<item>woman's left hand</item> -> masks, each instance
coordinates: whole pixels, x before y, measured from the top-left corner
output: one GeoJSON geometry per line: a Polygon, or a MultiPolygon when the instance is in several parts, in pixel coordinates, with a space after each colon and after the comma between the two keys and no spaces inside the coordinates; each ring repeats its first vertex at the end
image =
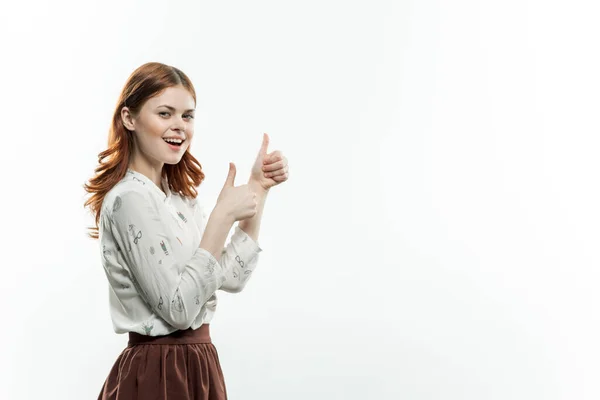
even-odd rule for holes
{"type": "Polygon", "coordinates": [[[270,188],[288,180],[289,174],[289,168],[287,158],[283,155],[281,151],[277,150],[267,154],[267,150],[269,142],[269,137],[265,132],[263,135],[263,142],[261,148],[251,171],[249,182],[249,184],[257,185],[265,191],[268,191],[270,188]]]}

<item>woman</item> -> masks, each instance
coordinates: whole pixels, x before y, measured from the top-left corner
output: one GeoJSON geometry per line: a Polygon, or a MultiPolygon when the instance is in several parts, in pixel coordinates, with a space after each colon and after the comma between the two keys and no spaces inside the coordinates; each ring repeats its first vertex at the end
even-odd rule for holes
{"type": "Polygon", "coordinates": [[[226,388],[217,352],[210,339],[209,326],[217,305],[216,291],[238,292],[243,289],[257,264],[259,252],[258,237],[264,204],[270,188],[288,179],[287,159],[278,150],[267,154],[268,138],[266,134],[246,185],[234,186],[236,167],[230,162],[228,175],[210,217],[196,199],[197,189],[204,179],[201,164],[188,152],[194,133],[195,90],[189,78],[179,69],[159,63],[146,63],[133,72],[124,87],[113,116],[107,149],[100,154],[96,174],[84,187],[91,196],[85,204],[95,215],[95,224],[89,235],[100,240],[102,262],[109,284],[110,311],[115,333],[129,333],[128,345],[118,357],[105,381],[98,398],[103,400],[162,399],[227,399],[226,388]],[[235,221],[240,221],[228,245],[224,248],[224,242],[235,221]]]}

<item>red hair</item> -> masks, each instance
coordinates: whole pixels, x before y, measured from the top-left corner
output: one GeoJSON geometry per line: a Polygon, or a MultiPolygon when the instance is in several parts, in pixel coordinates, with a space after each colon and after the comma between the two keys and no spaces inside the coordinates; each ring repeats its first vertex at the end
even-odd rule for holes
{"type": "MultiPolygon", "coordinates": [[[[196,103],[196,93],[190,79],[179,69],[157,62],[150,62],[139,67],[129,77],[119,97],[113,116],[109,131],[108,148],[97,155],[99,164],[95,171],[95,175],[84,185],[84,189],[92,195],[85,202],[83,207],[88,207],[95,216],[95,226],[89,227],[90,231],[88,235],[96,240],[99,236],[98,226],[100,215],[101,206],[105,196],[126,174],[133,148],[133,134],[123,125],[121,117],[121,109],[125,106],[129,108],[133,114],[138,113],[146,101],[169,87],[181,85],[188,90],[196,103]]],[[[165,164],[162,171],[162,175],[167,177],[170,190],[193,199],[197,196],[196,187],[200,185],[204,178],[201,165],[196,158],[187,149],[179,163],[175,164],[165,164]]]]}

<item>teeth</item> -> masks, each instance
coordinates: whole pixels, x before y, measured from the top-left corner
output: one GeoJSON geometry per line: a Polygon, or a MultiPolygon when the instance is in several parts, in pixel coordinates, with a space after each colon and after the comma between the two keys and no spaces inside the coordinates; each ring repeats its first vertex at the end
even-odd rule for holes
{"type": "Polygon", "coordinates": [[[164,138],[165,141],[173,143],[181,144],[182,142],[182,140],[181,139],[169,138],[164,138]]]}

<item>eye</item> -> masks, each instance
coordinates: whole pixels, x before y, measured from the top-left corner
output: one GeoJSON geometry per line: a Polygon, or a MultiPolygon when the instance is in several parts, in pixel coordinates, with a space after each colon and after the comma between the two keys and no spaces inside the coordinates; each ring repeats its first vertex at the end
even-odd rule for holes
{"type": "Polygon", "coordinates": [[[184,118],[193,119],[194,117],[194,116],[190,114],[186,114],[185,116],[184,114],[184,118]]]}
{"type": "Polygon", "coordinates": [[[159,112],[159,115],[163,116],[163,114],[170,115],[168,112],[166,112],[162,111],[164,112],[159,112]]]}

